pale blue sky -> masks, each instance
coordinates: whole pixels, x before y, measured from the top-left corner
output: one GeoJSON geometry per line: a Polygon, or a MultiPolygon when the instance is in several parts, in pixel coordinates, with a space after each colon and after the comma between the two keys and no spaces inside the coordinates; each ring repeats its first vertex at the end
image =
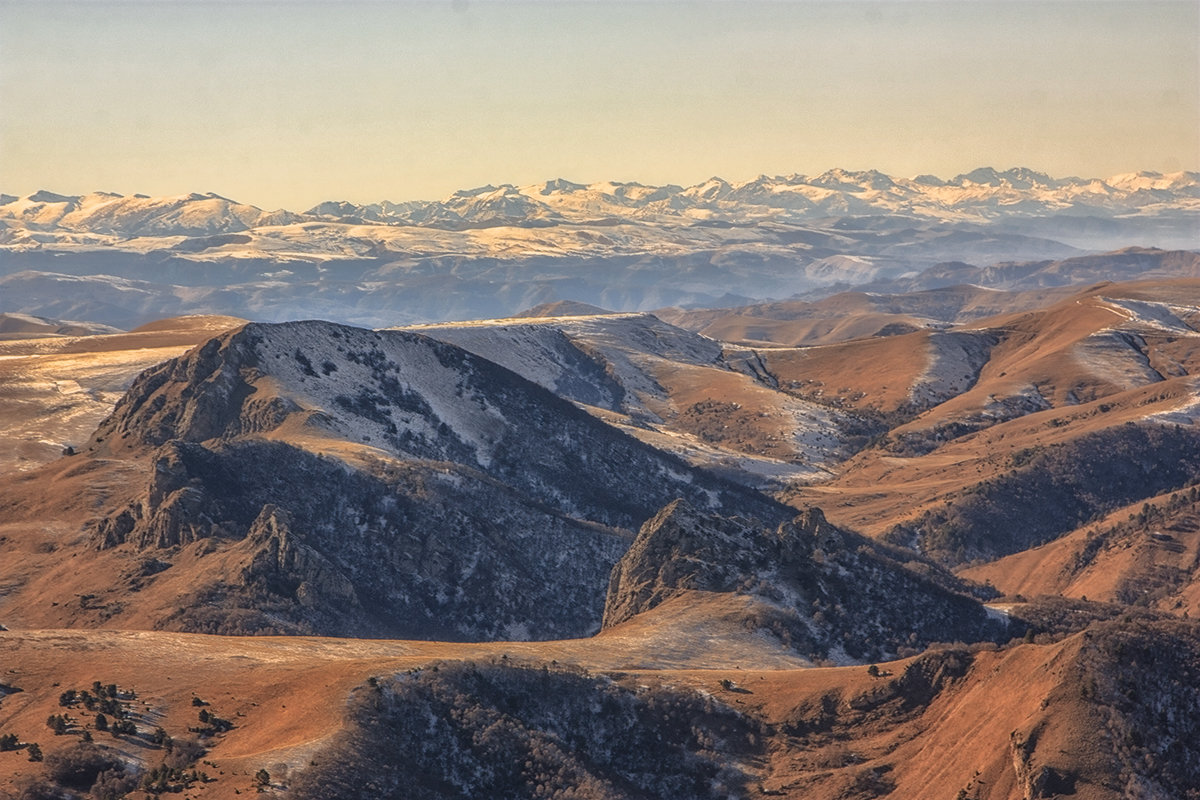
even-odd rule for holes
{"type": "Polygon", "coordinates": [[[9,193],[109,191],[156,194],[211,191],[266,207],[306,208],[321,200],[431,199],[484,183],[529,183],[559,176],[586,182],[609,179],[690,184],[716,174],[731,180],[836,167],[949,177],[979,166],[1028,166],[1059,175],[1101,176],[1140,169],[1200,169],[1200,2],[708,2],[564,3],[459,2],[0,2],[0,189],[9,193]]]}

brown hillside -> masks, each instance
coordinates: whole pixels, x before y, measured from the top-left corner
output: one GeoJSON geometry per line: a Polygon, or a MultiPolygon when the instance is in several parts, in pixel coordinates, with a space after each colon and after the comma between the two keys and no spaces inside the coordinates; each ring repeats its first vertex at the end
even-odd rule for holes
{"type": "Polygon", "coordinates": [[[991,583],[1007,595],[1054,595],[1144,606],[1190,617],[1200,616],[1200,517],[1195,488],[1158,496],[1126,507],[1050,543],[985,564],[961,570],[963,576],[973,580],[991,583]]]}
{"type": "Polygon", "coordinates": [[[220,331],[239,326],[245,321],[227,317],[190,317],[162,321],[133,332],[96,335],[39,336],[34,338],[7,338],[0,342],[0,473],[32,468],[58,457],[65,446],[81,448],[140,371],[181,353],[220,331]]]}
{"type": "MultiPolygon", "coordinates": [[[[1141,629],[1109,622],[1057,643],[992,649],[943,648],[915,658],[879,665],[877,677],[861,666],[820,669],[757,669],[749,657],[742,668],[704,669],[708,653],[696,653],[696,667],[638,668],[639,652],[604,650],[604,639],[526,644],[453,645],[432,643],[284,638],[227,638],[163,633],[33,631],[0,633],[10,657],[5,672],[6,695],[0,702],[0,731],[41,744],[48,762],[28,763],[24,749],[0,753],[0,793],[46,774],[47,767],[89,727],[98,745],[149,767],[165,756],[146,736],[159,726],[178,742],[190,738],[200,708],[232,723],[231,730],[200,738],[207,751],[195,765],[210,781],[191,784],[187,796],[217,799],[253,792],[253,774],[266,768],[276,788],[303,784],[302,770],[322,771],[356,755],[344,749],[347,736],[371,736],[354,727],[372,716],[354,696],[369,697],[368,677],[391,686],[460,687],[471,674],[487,678],[504,711],[485,712],[486,696],[467,694],[454,701],[479,710],[456,721],[470,736],[510,726],[515,735],[541,723],[535,711],[503,699],[509,680],[530,668],[549,676],[609,675],[614,699],[642,696],[668,708],[700,693],[713,714],[737,713],[753,737],[729,753],[749,798],[955,797],[1001,800],[1064,795],[1095,800],[1126,797],[1129,786],[1185,799],[1195,777],[1195,719],[1159,725],[1156,708],[1195,701],[1195,683],[1181,682],[1197,670],[1197,626],[1153,623],[1141,629]],[[95,730],[96,713],[58,704],[63,690],[90,688],[94,682],[115,683],[138,733],[116,737],[95,730]],[[66,713],[72,725],[58,737],[46,727],[47,715],[66,713]],[[1126,664],[1136,665],[1139,694],[1131,694],[1126,664]]],[[[504,739],[483,737],[471,758],[484,760],[504,739]]],[[[350,780],[368,781],[394,767],[377,762],[375,772],[352,772],[350,780]]],[[[546,701],[589,704],[588,695],[558,694],[546,701]]],[[[415,752],[393,747],[391,758],[400,766],[415,752]]],[[[579,797],[605,797],[574,781],[579,797]]],[[[699,747],[718,752],[734,744],[711,742],[699,747]]]]}
{"type": "Polygon", "coordinates": [[[783,377],[782,363],[807,376],[810,393],[837,385],[843,402],[865,407],[884,398],[880,409],[907,412],[877,445],[842,463],[834,480],[795,489],[791,495],[800,506],[812,502],[824,508],[833,522],[877,534],[900,522],[915,518],[978,485],[1002,478],[1047,448],[1067,446],[1126,424],[1191,424],[1196,387],[1190,375],[1200,369],[1200,336],[1192,327],[1200,286],[1194,281],[1096,286],[1047,309],[990,319],[953,334],[921,334],[772,353],[766,359],[783,377]],[[904,407],[921,381],[938,371],[939,352],[931,348],[901,348],[904,341],[921,336],[932,342],[949,335],[985,337],[992,343],[973,383],[939,403],[904,407]],[[864,374],[852,385],[856,366],[879,378],[876,391],[868,391],[864,374]]]}
{"type": "Polygon", "coordinates": [[[723,341],[796,346],[827,344],[868,337],[894,335],[921,328],[940,327],[952,323],[963,323],[1000,314],[1043,307],[1078,291],[1078,287],[1061,287],[1037,291],[1004,291],[969,285],[962,285],[901,294],[845,292],[815,301],[789,301],[766,303],[730,309],[662,309],[654,313],[670,323],[723,341]]]}

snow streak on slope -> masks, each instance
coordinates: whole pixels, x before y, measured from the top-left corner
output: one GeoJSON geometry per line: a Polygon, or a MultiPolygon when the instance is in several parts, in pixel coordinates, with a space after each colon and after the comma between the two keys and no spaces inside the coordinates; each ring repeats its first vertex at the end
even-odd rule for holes
{"type": "Polygon", "coordinates": [[[1193,379],[1189,381],[1192,394],[1173,409],[1152,413],[1146,418],[1166,424],[1193,425],[1200,423],[1200,379],[1193,379]]]}
{"type": "Polygon", "coordinates": [[[713,340],[671,326],[646,313],[451,323],[416,327],[409,329],[460,346],[510,369],[572,400],[661,421],[656,411],[667,399],[665,390],[653,377],[653,363],[669,362],[713,367],[721,357],[721,345],[713,340]],[[604,401],[617,393],[621,395],[617,403],[604,401]],[[590,367],[591,375],[580,375],[580,367],[590,367]],[[597,397],[601,402],[590,401],[588,397],[597,397]]]}
{"type": "Polygon", "coordinates": [[[911,401],[920,406],[935,405],[965,392],[976,382],[980,370],[987,362],[994,339],[985,333],[967,332],[931,333],[928,340],[929,362],[925,370],[915,381],[910,392],[911,401]]]}
{"type": "Polygon", "coordinates": [[[752,351],[728,350],[715,340],[674,327],[649,314],[609,314],[566,317],[528,318],[419,326],[409,329],[457,345],[503,365],[577,403],[646,442],[680,455],[695,464],[711,463],[770,483],[824,475],[827,465],[843,456],[839,412],[779,392],[752,351]],[[713,421],[706,409],[714,402],[723,421],[713,421]]]}

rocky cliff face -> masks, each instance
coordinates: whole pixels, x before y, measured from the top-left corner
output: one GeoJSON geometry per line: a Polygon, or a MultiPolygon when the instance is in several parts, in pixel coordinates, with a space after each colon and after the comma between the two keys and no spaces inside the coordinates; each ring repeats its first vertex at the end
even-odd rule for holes
{"type": "Polygon", "coordinates": [[[952,576],[924,563],[903,564],[897,554],[855,534],[835,528],[816,508],[778,526],[751,519],[698,512],[681,500],[665,508],[643,526],[633,544],[611,572],[603,626],[612,627],[687,591],[743,593],[761,600],[762,616],[749,622],[770,629],[812,659],[879,659],[892,656],[902,647],[921,647],[935,641],[1007,640],[1012,634],[1006,622],[995,620],[952,576]]]}
{"type": "Polygon", "coordinates": [[[584,635],[597,629],[608,570],[629,542],[623,531],[561,514],[476,471],[453,465],[381,460],[372,468],[355,468],[279,441],[237,440],[209,445],[172,441],[157,450],[151,485],[121,511],[98,522],[95,535],[101,547],[131,546],[169,560],[180,552],[219,550],[237,554],[241,567],[181,601],[182,609],[161,625],[174,629],[232,633],[269,630],[459,640],[549,638],[584,635]]]}

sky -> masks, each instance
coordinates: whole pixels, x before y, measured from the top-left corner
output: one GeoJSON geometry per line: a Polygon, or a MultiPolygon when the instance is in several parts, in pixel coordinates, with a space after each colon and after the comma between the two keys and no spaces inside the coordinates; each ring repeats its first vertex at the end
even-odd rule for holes
{"type": "Polygon", "coordinates": [[[616,180],[689,185],[717,175],[736,182],[765,174],[817,174],[831,168],[876,169],[899,177],[930,173],[946,178],[982,166],[1027,166],[1058,176],[1102,177],[1139,170],[1200,170],[1200,2],[1026,2],[985,0],[860,2],[511,2],[466,0],[414,2],[81,2],[0,0],[0,191],[21,196],[42,189],[73,194],[99,190],[164,195],[209,191],[266,208],[302,210],[330,198],[358,202],[443,198],[457,189],[500,183],[528,184],[559,177],[581,182],[616,180]]]}

